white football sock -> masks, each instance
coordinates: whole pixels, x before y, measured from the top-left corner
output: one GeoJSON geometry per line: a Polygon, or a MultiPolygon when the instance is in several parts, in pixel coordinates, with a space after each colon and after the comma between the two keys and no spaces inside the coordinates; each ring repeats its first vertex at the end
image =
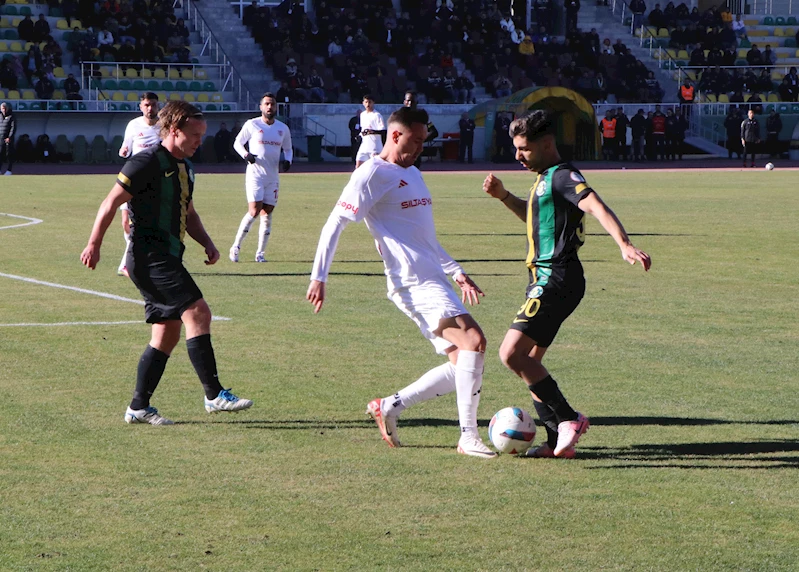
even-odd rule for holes
{"type": "Polygon", "coordinates": [[[240,225],[235,238],[233,246],[240,248],[243,241],[246,237],[255,218],[255,217],[250,215],[248,211],[244,216],[241,221],[240,225]]]}
{"type": "Polygon", "coordinates": [[[399,416],[402,411],[409,407],[427,400],[450,393],[455,390],[455,367],[448,362],[428,371],[416,381],[399,391],[395,395],[384,398],[381,406],[385,415],[399,416]]]}
{"type": "Polygon", "coordinates": [[[267,215],[261,215],[260,217],[259,240],[257,252],[264,253],[271,233],[272,214],[267,215]]]}
{"type": "Polygon", "coordinates": [[[122,258],[120,264],[118,268],[118,272],[122,271],[122,269],[126,267],[126,263],[127,251],[129,247],[130,243],[130,233],[123,231],[124,236],[126,243],[125,251],[123,253],[122,258]]]}
{"type": "Polygon", "coordinates": [[[455,369],[455,383],[457,394],[457,403],[461,430],[465,433],[477,433],[477,412],[480,399],[485,354],[481,352],[459,350],[457,361],[455,369]]]}

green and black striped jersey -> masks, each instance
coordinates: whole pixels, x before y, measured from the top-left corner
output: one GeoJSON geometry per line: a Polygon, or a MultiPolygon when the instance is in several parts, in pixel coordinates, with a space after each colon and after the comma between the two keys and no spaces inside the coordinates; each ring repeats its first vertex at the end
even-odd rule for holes
{"type": "Polygon", "coordinates": [[[582,199],[593,191],[578,170],[569,163],[565,162],[553,166],[538,175],[530,191],[527,207],[527,226],[528,248],[526,263],[532,274],[532,281],[540,281],[553,267],[565,265],[572,261],[578,261],[577,252],[584,242],[584,213],[577,205],[582,199]]]}
{"type": "Polygon", "coordinates": [[[188,208],[192,199],[195,175],[192,163],[187,160],[176,160],[163,146],[159,145],[132,156],[123,166],[116,181],[134,197],[129,201],[132,230],[132,240],[134,247],[145,246],[149,251],[174,256],[181,258],[185,249],[184,241],[188,208]]]}

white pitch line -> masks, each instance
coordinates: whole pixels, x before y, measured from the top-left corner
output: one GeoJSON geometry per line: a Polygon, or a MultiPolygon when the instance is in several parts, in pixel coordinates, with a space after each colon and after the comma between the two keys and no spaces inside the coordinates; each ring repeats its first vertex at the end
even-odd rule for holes
{"type": "Polygon", "coordinates": [[[38,224],[43,222],[43,220],[30,217],[21,216],[8,213],[0,213],[0,216],[4,216],[21,219],[29,221],[29,222],[13,225],[0,227],[0,230],[23,227],[38,224]]]}
{"type": "MultiPolygon", "coordinates": [[[[117,295],[91,290],[49,282],[39,280],[0,272],[0,277],[18,280],[39,285],[69,290],[81,293],[93,295],[118,301],[126,302],[144,306],[144,301],[122,297],[117,295]]],[[[219,321],[229,321],[232,319],[220,316],[213,316],[212,320],[219,321]]],[[[54,324],[42,324],[45,325],[56,325],[54,324]]]]}
{"type": "Polygon", "coordinates": [[[125,321],[103,322],[71,322],[49,323],[18,323],[0,324],[0,327],[26,327],[59,326],[74,326],[97,325],[97,326],[112,325],[141,324],[145,323],[141,320],[136,320],[134,321],[125,321]]]}

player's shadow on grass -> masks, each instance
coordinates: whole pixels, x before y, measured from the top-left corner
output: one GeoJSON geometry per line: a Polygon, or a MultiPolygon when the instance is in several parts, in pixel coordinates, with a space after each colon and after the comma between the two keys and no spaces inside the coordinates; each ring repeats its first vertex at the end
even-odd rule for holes
{"type": "Polygon", "coordinates": [[[604,425],[613,426],[618,425],[635,426],[639,425],[670,426],[704,426],[733,424],[756,425],[789,425],[799,423],[798,419],[772,420],[755,420],[751,421],[741,420],[712,419],[704,418],[648,416],[637,416],[631,417],[627,416],[615,417],[611,417],[591,416],[590,421],[592,426],[604,425]]]}
{"type": "Polygon", "coordinates": [[[609,447],[579,447],[579,459],[588,460],[613,460],[615,464],[594,468],[598,469],[619,468],[742,469],[765,468],[799,468],[799,440],[769,440],[771,441],[640,444],[617,448],[609,447]]]}

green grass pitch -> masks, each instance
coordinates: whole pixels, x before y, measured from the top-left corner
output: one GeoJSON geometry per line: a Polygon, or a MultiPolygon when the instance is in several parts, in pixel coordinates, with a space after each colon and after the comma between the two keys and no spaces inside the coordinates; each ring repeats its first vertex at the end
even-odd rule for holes
{"type": "MultiPolygon", "coordinates": [[[[588,292],[546,356],[546,364],[574,406],[593,419],[575,461],[523,460],[506,455],[489,462],[455,454],[458,432],[454,395],[420,405],[400,418],[401,449],[389,450],[364,412],[368,400],[391,394],[443,360],[386,298],[382,265],[364,225],[351,225],[344,231],[332,269],[325,308],[316,316],[304,298],[319,233],[346,180],[346,175],[284,174],[266,264],[253,263],[256,232],[246,240],[239,265],[226,256],[245,206],[242,175],[198,175],[194,204],[224,258],[207,268],[198,244],[189,244],[185,260],[215,314],[231,320],[214,322],[212,331],[222,383],[256,404],[243,414],[207,416],[200,388],[181,341],[152,403],[179,424],[171,427],[127,426],[122,417],[134,385],[136,362],[149,338],[141,305],[55,285],[139,299],[133,284],[115,274],[124,244],[118,216],[106,238],[99,267],[92,273],[78,262],[100,202],[113,184],[114,176],[16,176],[0,181],[0,293],[0,570],[630,570],[795,570],[799,561],[799,430],[797,300],[799,293],[796,172],[777,171],[587,172],[588,181],[617,213],[637,245],[652,255],[650,273],[623,263],[614,242],[590,219],[582,255],[588,292]],[[41,219],[40,224],[7,228],[27,221],[9,215],[41,219]],[[135,322],[104,325],[77,322],[135,322]]],[[[500,365],[496,349],[523,299],[526,282],[524,225],[480,190],[484,174],[427,173],[440,242],[486,292],[473,312],[489,342],[479,419],[483,436],[492,413],[511,404],[533,411],[524,386],[500,365]]],[[[499,174],[511,190],[523,195],[532,178],[521,171],[499,174]]]]}

